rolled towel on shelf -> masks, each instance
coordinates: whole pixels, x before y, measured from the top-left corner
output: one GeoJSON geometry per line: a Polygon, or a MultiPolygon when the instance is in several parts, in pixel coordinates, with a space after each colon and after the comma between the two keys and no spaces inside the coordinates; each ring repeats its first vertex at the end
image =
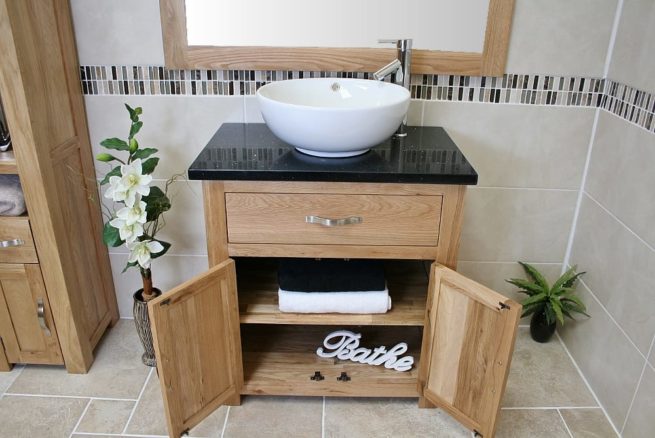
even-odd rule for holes
{"type": "Polygon", "coordinates": [[[279,289],[278,294],[280,311],[290,313],[336,313],[359,314],[376,314],[385,313],[392,308],[391,299],[387,289],[379,291],[335,292],[313,292],[287,291],[279,289]]]}
{"type": "Polygon", "coordinates": [[[4,174],[0,174],[0,216],[20,216],[26,212],[26,207],[23,193],[18,175],[4,174]]]}
{"type": "Polygon", "coordinates": [[[354,292],[375,291],[383,291],[386,287],[383,264],[378,260],[361,260],[323,259],[319,260],[291,258],[287,259],[280,259],[278,273],[278,282],[281,289],[288,291],[317,292],[335,292],[350,291],[354,292]]]}

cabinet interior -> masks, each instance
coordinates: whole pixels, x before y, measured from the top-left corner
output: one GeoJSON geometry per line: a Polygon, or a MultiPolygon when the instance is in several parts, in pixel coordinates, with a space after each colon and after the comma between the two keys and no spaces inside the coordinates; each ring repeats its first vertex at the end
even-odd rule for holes
{"type": "Polygon", "coordinates": [[[393,306],[387,313],[371,315],[337,314],[307,314],[281,313],[278,308],[277,259],[263,258],[236,258],[236,264],[244,379],[243,394],[342,396],[375,396],[418,397],[417,381],[428,285],[428,272],[422,261],[385,261],[385,275],[393,306]],[[383,345],[389,348],[400,342],[407,342],[409,350],[403,355],[412,355],[415,360],[413,368],[406,372],[331,358],[322,358],[316,355],[316,349],[321,346],[327,334],[341,329],[363,334],[359,346],[371,349],[383,345]],[[344,371],[351,380],[337,380],[344,371]],[[321,372],[322,380],[310,379],[317,372],[321,372]]]}

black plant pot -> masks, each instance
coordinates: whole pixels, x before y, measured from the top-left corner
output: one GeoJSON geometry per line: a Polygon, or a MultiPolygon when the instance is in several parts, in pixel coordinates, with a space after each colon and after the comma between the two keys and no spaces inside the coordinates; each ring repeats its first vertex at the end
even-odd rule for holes
{"type": "MultiPolygon", "coordinates": [[[[156,359],[154,350],[149,317],[147,307],[147,302],[144,301],[142,295],[143,289],[139,289],[133,296],[133,312],[134,320],[137,332],[145,352],[142,354],[142,362],[146,365],[152,367],[156,367],[156,359]]],[[[159,289],[153,288],[155,296],[160,296],[161,292],[159,289]]]]}
{"type": "Polygon", "coordinates": [[[545,312],[534,312],[530,322],[530,330],[531,336],[535,341],[540,343],[544,343],[548,342],[554,333],[556,328],[556,323],[548,324],[545,312]]]}

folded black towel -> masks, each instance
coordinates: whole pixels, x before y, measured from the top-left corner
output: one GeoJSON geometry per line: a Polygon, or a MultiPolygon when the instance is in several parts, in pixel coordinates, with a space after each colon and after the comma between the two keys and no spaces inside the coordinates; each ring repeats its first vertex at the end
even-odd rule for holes
{"type": "Polygon", "coordinates": [[[316,292],[348,292],[383,291],[386,287],[382,261],[376,260],[310,259],[296,259],[287,258],[279,260],[278,279],[280,289],[287,291],[316,292]]]}

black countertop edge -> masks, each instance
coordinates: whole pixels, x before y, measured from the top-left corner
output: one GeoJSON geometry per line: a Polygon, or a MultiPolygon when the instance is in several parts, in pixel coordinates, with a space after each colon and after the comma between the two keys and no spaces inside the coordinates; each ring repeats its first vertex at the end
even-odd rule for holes
{"type": "Polygon", "coordinates": [[[393,181],[389,181],[389,175],[380,173],[375,174],[331,172],[328,178],[325,174],[312,172],[294,172],[290,171],[280,172],[254,171],[250,170],[238,171],[199,170],[188,169],[188,180],[257,181],[273,181],[278,182],[282,181],[297,182],[342,182],[365,183],[392,183],[425,184],[464,185],[477,185],[478,175],[438,175],[394,174],[393,181]]]}

